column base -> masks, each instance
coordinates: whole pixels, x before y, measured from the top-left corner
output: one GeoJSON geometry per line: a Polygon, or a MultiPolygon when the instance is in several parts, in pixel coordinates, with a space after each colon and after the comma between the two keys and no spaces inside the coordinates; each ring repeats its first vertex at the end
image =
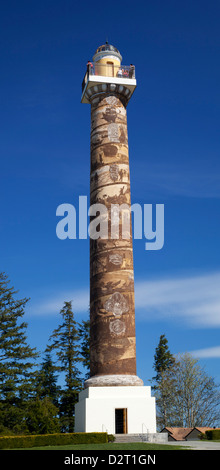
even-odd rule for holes
{"type": "Polygon", "coordinates": [[[97,375],[90,378],[86,380],[84,384],[84,388],[93,387],[117,386],[143,386],[143,380],[141,380],[138,376],[134,375],[127,375],[123,374],[125,375],[97,375]]]}
{"type": "Polygon", "coordinates": [[[114,386],[98,387],[88,387],[79,393],[79,401],[75,407],[75,432],[106,432],[113,434],[123,433],[128,434],[156,433],[156,411],[155,398],[151,396],[151,386],[114,386]],[[118,410],[124,416],[126,416],[126,423],[122,423],[118,422],[118,410]]]}

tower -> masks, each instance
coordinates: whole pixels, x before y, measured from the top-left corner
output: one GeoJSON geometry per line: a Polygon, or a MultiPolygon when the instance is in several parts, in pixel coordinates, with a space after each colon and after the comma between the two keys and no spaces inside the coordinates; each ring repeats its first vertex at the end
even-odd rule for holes
{"type": "Polygon", "coordinates": [[[150,393],[150,387],[144,387],[143,382],[136,374],[136,349],[133,260],[132,231],[130,216],[131,201],[127,123],[127,105],[136,87],[135,69],[133,65],[123,67],[121,53],[113,46],[107,43],[98,48],[93,57],[93,61],[88,63],[82,86],[82,103],[89,103],[91,107],[91,144],[90,207],[94,205],[99,210],[102,206],[106,209],[105,213],[98,212],[99,227],[104,226],[107,230],[90,238],[90,326],[91,330],[90,357],[90,377],[85,383],[85,388],[80,394],[76,410],[75,431],[102,431],[107,429],[109,433],[142,433],[144,426],[150,432],[156,432],[155,417],[155,402],[150,393]]]}

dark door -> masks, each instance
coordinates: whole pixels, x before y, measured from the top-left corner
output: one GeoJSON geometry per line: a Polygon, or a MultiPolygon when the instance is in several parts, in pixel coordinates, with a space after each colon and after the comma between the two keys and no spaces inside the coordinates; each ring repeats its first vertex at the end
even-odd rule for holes
{"type": "Polygon", "coordinates": [[[115,409],[115,433],[118,434],[122,434],[127,433],[127,409],[115,409]]]}

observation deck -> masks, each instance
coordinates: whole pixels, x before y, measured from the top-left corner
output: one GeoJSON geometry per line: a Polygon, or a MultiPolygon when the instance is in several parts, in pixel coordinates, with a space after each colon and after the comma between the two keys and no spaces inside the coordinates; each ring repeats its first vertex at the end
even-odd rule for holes
{"type": "Polygon", "coordinates": [[[82,84],[82,90],[81,103],[90,103],[90,99],[95,90],[95,94],[107,92],[113,92],[122,93],[128,102],[136,87],[135,69],[135,65],[126,66],[122,65],[110,64],[105,64],[97,62],[89,62],[87,65],[87,70],[84,77],[82,84]]]}

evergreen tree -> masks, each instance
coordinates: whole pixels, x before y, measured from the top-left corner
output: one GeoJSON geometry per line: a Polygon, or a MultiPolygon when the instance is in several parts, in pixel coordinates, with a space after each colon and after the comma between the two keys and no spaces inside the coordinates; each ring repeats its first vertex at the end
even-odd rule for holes
{"type": "Polygon", "coordinates": [[[157,383],[152,387],[156,392],[156,400],[158,413],[157,414],[157,421],[159,425],[163,424],[163,427],[167,426],[169,417],[168,417],[171,406],[171,396],[170,391],[172,387],[170,383],[171,381],[169,373],[170,368],[174,365],[175,361],[174,357],[170,352],[168,346],[168,342],[165,335],[161,335],[158,346],[156,349],[154,357],[154,369],[156,372],[156,376],[152,379],[157,383]],[[169,387],[166,385],[169,380],[169,387]]]}
{"type": "Polygon", "coordinates": [[[59,410],[52,402],[47,396],[42,399],[36,398],[29,403],[28,411],[26,420],[26,424],[29,432],[32,434],[50,434],[60,432],[60,426],[59,422],[58,415],[59,410]]]}
{"type": "Polygon", "coordinates": [[[0,406],[1,410],[0,429],[8,429],[13,432],[21,432],[26,431],[25,421],[26,405],[28,400],[33,396],[34,376],[33,368],[35,364],[34,360],[37,356],[36,349],[30,347],[27,343],[26,331],[27,325],[22,319],[28,299],[16,299],[15,295],[17,294],[13,287],[9,287],[9,280],[5,273],[0,273],[0,406]]]}
{"type": "Polygon", "coordinates": [[[62,319],[62,323],[54,331],[50,338],[51,344],[47,348],[48,352],[54,351],[56,354],[58,362],[56,369],[57,370],[65,373],[65,389],[62,391],[60,407],[60,414],[62,425],[62,431],[73,432],[74,430],[74,416],[75,404],[77,401],[79,391],[82,389],[82,384],[78,367],[78,365],[82,360],[80,353],[78,327],[77,323],[74,319],[74,315],[71,302],[65,302],[63,307],[60,312],[62,319]]]}
{"type": "Polygon", "coordinates": [[[154,363],[153,367],[156,372],[156,376],[153,378],[157,383],[161,381],[162,375],[163,372],[174,364],[175,360],[173,356],[170,352],[168,346],[168,341],[165,336],[164,334],[160,336],[160,338],[159,343],[155,351],[154,359],[154,363]]]}
{"type": "Polygon", "coordinates": [[[58,376],[54,374],[56,368],[52,361],[51,355],[49,352],[45,352],[45,357],[43,361],[40,369],[37,375],[36,382],[36,392],[37,398],[42,399],[46,398],[50,399],[53,404],[58,408],[59,403],[59,399],[60,391],[61,387],[57,385],[58,376]]]}
{"type": "Polygon", "coordinates": [[[83,320],[81,324],[79,326],[79,335],[81,342],[81,353],[83,365],[87,370],[87,372],[85,378],[89,378],[90,372],[90,322],[89,320],[85,321],[83,320]]]}

